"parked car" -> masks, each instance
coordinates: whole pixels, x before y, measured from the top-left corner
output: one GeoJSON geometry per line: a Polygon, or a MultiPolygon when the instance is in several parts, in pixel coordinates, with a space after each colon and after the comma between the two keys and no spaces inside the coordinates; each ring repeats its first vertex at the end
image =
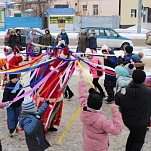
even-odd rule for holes
{"type": "MultiPolygon", "coordinates": [[[[12,29],[20,29],[21,33],[19,34],[21,34],[22,42],[22,46],[25,50],[26,44],[26,40],[25,29],[28,29],[25,27],[17,27],[12,29]]],[[[10,32],[10,30],[13,28],[10,28],[6,30],[6,33],[4,37],[4,45],[7,46],[8,44],[8,40],[10,32]]],[[[36,30],[36,33],[39,37],[39,44],[42,44],[42,38],[44,34],[43,32],[35,28],[34,30],[36,30]]],[[[52,36],[52,44],[54,44],[55,38],[56,37],[52,36]]],[[[30,30],[31,33],[33,29],[33,28],[29,28],[30,30]]]]}
{"type": "Polygon", "coordinates": [[[146,44],[151,45],[151,31],[150,31],[146,33],[146,44]]]}
{"type": "Polygon", "coordinates": [[[112,28],[96,27],[86,27],[81,29],[85,29],[88,35],[90,33],[92,28],[94,29],[98,37],[97,38],[97,45],[98,47],[102,47],[103,45],[107,45],[108,47],[115,48],[119,48],[125,50],[123,49],[127,46],[133,46],[132,40],[127,38],[120,35],[114,30],[112,28]]]}

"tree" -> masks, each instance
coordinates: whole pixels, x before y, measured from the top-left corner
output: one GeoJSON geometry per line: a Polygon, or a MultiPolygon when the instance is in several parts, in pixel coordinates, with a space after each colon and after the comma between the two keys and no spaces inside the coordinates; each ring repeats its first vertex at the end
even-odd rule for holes
{"type": "Polygon", "coordinates": [[[44,8],[48,8],[51,2],[55,0],[15,0],[16,3],[15,4],[21,7],[20,8],[21,11],[25,11],[25,10],[30,8],[30,9],[34,9],[34,7],[32,8],[32,4],[36,4],[38,7],[37,6],[38,9],[34,11],[37,11],[37,15],[41,17],[44,13],[46,10],[43,9],[42,11],[42,9],[45,4],[46,7],[44,8]]]}

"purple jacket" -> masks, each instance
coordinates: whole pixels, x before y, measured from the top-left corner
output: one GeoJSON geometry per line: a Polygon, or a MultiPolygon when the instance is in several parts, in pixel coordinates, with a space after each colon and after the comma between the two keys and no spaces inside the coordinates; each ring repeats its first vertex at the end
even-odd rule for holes
{"type": "Polygon", "coordinates": [[[104,114],[100,111],[101,112],[93,112],[85,111],[84,112],[83,107],[85,107],[87,103],[88,93],[86,88],[86,84],[84,81],[80,81],[79,84],[79,100],[82,107],[82,112],[81,110],[80,118],[83,124],[83,139],[84,151],[108,151],[109,143],[109,139],[108,135],[109,133],[115,135],[121,134],[122,122],[123,124],[121,114],[120,112],[114,112],[113,115],[113,121],[108,120],[104,114]]]}

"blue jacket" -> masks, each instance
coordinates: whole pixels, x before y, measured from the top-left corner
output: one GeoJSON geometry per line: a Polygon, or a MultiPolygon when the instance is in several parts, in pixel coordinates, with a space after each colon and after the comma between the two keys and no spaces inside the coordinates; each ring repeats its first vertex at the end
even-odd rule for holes
{"type": "Polygon", "coordinates": [[[50,146],[46,139],[45,138],[45,133],[44,129],[43,124],[40,118],[44,113],[48,107],[48,105],[45,101],[44,104],[38,109],[36,113],[22,112],[19,117],[18,120],[19,120],[19,124],[21,128],[24,128],[25,133],[26,141],[29,151],[43,151],[50,146]]]}
{"type": "Polygon", "coordinates": [[[69,39],[67,33],[62,33],[61,31],[60,35],[62,36],[62,40],[64,40],[66,45],[69,45],[69,39]]]}
{"type": "Polygon", "coordinates": [[[124,56],[124,60],[128,62],[129,64],[130,62],[130,58],[131,60],[132,55],[135,55],[132,53],[130,53],[124,56]]]}
{"type": "MultiPolygon", "coordinates": [[[[112,88],[116,86],[116,76],[108,73],[105,73],[104,87],[105,87],[108,88],[106,87],[112,88]]],[[[117,57],[115,56],[108,56],[108,58],[106,59],[104,59],[104,65],[110,67],[114,69],[116,67],[117,63],[117,57]]],[[[113,49],[108,53],[110,54],[114,54],[114,50],[113,49]]],[[[111,70],[106,69],[109,71],[111,70]]]]}
{"type": "Polygon", "coordinates": [[[92,49],[94,48],[95,50],[97,47],[97,34],[95,33],[90,33],[88,36],[89,48],[92,49]]]}

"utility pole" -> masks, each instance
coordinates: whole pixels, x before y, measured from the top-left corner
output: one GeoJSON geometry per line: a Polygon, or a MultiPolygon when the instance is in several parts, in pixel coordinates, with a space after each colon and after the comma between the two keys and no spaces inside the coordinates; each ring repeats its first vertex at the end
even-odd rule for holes
{"type": "Polygon", "coordinates": [[[138,22],[137,29],[137,33],[141,33],[141,28],[142,14],[142,0],[138,0],[138,22]]]}

